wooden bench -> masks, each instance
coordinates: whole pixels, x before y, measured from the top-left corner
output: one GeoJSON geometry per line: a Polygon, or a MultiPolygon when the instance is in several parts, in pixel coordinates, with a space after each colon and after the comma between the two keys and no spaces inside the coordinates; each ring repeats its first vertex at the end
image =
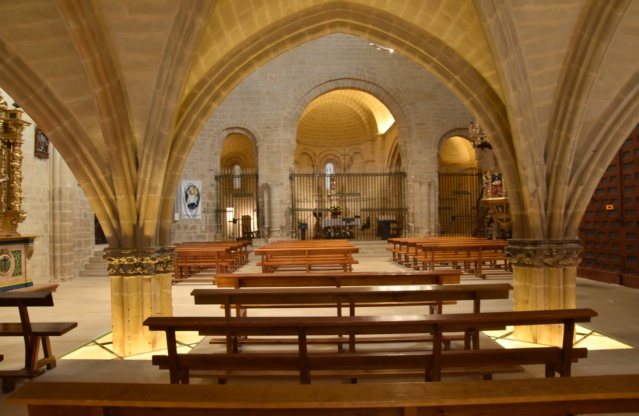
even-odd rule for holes
{"type": "Polygon", "coordinates": [[[231,273],[248,262],[248,247],[251,241],[241,241],[239,242],[212,242],[182,243],[176,245],[175,275],[173,281],[175,283],[183,282],[188,280],[193,281],[208,281],[215,282],[215,277],[202,277],[197,275],[206,271],[217,273],[231,273]]]}
{"type": "Polygon", "coordinates": [[[434,237],[432,238],[396,238],[387,240],[394,246],[387,249],[392,252],[394,261],[416,270],[434,270],[441,265],[457,268],[466,272],[482,278],[486,278],[486,271],[493,273],[512,273],[508,256],[504,249],[508,243],[504,240],[492,240],[481,238],[453,237],[434,237]]]}
{"type": "MultiPolygon", "coordinates": [[[[472,301],[472,312],[480,313],[482,300],[508,299],[512,286],[508,284],[471,284],[465,285],[396,286],[390,287],[305,288],[267,289],[196,289],[191,293],[195,300],[195,304],[220,305],[224,308],[226,317],[232,317],[235,309],[235,316],[246,316],[246,308],[324,308],[337,309],[337,316],[342,316],[342,308],[348,308],[349,316],[355,316],[357,307],[422,306],[428,306],[430,313],[442,313],[444,302],[465,300],[472,301]]],[[[270,344],[297,343],[297,339],[285,338],[256,339],[249,338],[237,339],[226,339],[227,352],[239,352],[231,348],[238,348],[243,344],[270,344]]],[[[360,338],[358,343],[419,342],[430,342],[433,338],[428,335],[417,338],[409,337],[392,338],[387,336],[360,338]]],[[[479,348],[479,334],[474,332],[459,336],[446,337],[446,348],[452,340],[464,340],[466,349],[470,347],[471,339],[474,348],[479,348]]],[[[308,341],[337,344],[338,351],[349,342],[348,338],[341,337],[323,338],[308,341]]]]}
{"type": "Polygon", "coordinates": [[[299,241],[291,241],[271,243],[254,250],[255,254],[261,257],[257,264],[262,267],[262,273],[271,273],[281,270],[300,270],[308,272],[314,269],[333,269],[348,272],[352,271],[352,266],[359,263],[352,255],[360,252],[358,248],[345,240],[321,240],[299,241]]]}
{"type": "Polygon", "coordinates": [[[413,257],[417,254],[416,249],[418,243],[438,242],[443,243],[448,243],[466,241],[476,241],[478,238],[470,237],[394,237],[387,240],[388,244],[389,242],[393,246],[386,249],[391,252],[393,261],[405,266],[413,268],[413,257]]]}
{"type": "Polygon", "coordinates": [[[262,267],[262,273],[271,273],[281,270],[302,270],[308,272],[314,269],[329,269],[342,270],[346,272],[352,271],[352,266],[359,263],[353,258],[353,254],[358,252],[358,248],[342,247],[312,248],[300,248],[254,249],[255,254],[261,256],[261,260],[256,264],[262,267]]]}
{"type": "Polygon", "coordinates": [[[215,241],[193,242],[184,242],[176,244],[176,248],[197,248],[220,247],[229,247],[237,259],[240,266],[248,263],[250,253],[249,249],[252,245],[252,241],[248,240],[243,240],[239,241],[215,241]]]}
{"type": "Polygon", "coordinates": [[[503,272],[511,272],[508,256],[504,250],[508,243],[504,240],[486,240],[482,241],[470,241],[450,243],[425,242],[416,242],[416,253],[413,257],[413,269],[434,270],[441,265],[446,265],[458,268],[482,278],[486,278],[486,269],[499,270],[503,272]]]}
{"type": "MultiPolygon", "coordinates": [[[[305,287],[338,287],[361,286],[383,286],[460,284],[461,271],[453,270],[442,270],[434,272],[427,271],[415,272],[336,272],[322,273],[324,272],[273,274],[265,273],[225,274],[216,276],[216,283],[219,288],[262,288],[305,287]]],[[[453,301],[446,301],[443,303],[450,303],[453,301]]]]}
{"type": "Polygon", "coordinates": [[[490,377],[490,368],[507,365],[544,365],[546,377],[552,377],[556,373],[564,377],[571,376],[571,363],[587,356],[586,348],[573,348],[575,323],[588,321],[597,314],[592,309],[568,309],[563,310],[529,311],[407,316],[289,317],[230,318],[208,317],[148,317],[143,324],[153,331],[164,331],[167,339],[167,355],[155,355],[152,359],[153,364],[169,370],[171,384],[188,383],[193,370],[216,372],[220,382],[225,382],[227,377],[238,371],[258,375],[269,371],[292,372],[297,373],[301,384],[310,384],[312,371],[336,371],[355,380],[361,372],[405,370],[417,370],[424,374],[424,381],[440,381],[446,369],[471,368],[490,377]],[[546,325],[551,324],[564,325],[563,346],[507,349],[499,348],[483,349],[444,350],[444,333],[493,330],[522,325],[546,325]],[[244,336],[295,336],[298,340],[298,353],[267,352],[263,353],[199,353],[177,354],[176,333],[180,331],[195,331],[205,336],[239,337],[244,336]],[[364,334],[371,335],[421,334],[432,335],[432,350],[359,352],[354,349],[357,337],[364,334]],[[307,338],[312,335],[350,336],[349,353],[310,352],[307,338]]]}
{"type": "Polygon", "coordinates": [[[6,399],[7,404],[28,406],[29,416],[70,415],[80,416],[113,415],[146,416],[152,414],[158,416],[181,415],[201,416],[216,414],[231,416],[246,414],[254,416],[295,415],[316,416],[350,416],[363,413],[368,416],[411,415],[433,416],[442,415],[499,415],[540,416],[586,414],[604,414],[614,412],[639,412],[639,375],[602,375],[562,378],[446,382],[442,383],[406,383],[351,385],[324,384],[316,385],[282,385],[256,384],[247,389],[245,385],[181,385],[59,382],[41,382],[29,383],[6,399]]]}
{"type": "Polygon", "coordinates": [[[175,272],[174,283],[185,282],[188,278],[192,281],[214,281],[214,278],[209,277],[205,278],[194,276],[205,271],[209,271],[217,273],[228,273],[234,270],[234,265],[235,261],[230,257],[231,253],[231,249],[227,247],[216,247],[206,249],[196,248],[176,251],[175,272]]]}
{"type": "MultiPolygon", "coordinates": [[[[217,288],[297,288],[320,287],[331,287],[335,288],[367,286],[371,287],[417,285],[437,285],[460,284],[461,271],[453,270],[443,270],[435,272],[346,272],[322,273],[323,272],[274,274],[264,273],[237,274],[217,275],[217,288]]],[[[441,305],[455,303],[452,299],[439,302],[432,302],[433,306],[437,307],[436,311],[441,312],[441,305]]],[[[236,316],[246,316],[246,306],[236,307],[236,316]]]]}
{"type": "Polygon", "coordinates": [[[335,287],[358,286],[380,286],[446,284],[460,284],[461,271],[455,270],[439,270],[433,272],[429,271],[409,272],[344,272],[324,273],[320,272],[308,273],[291,273],[279,274],[247,273],[223,274],[216,276],[218,288],[242,288],[293,287],[335,287]]]}
{"type": "Polygon", "coordinates": [[[62,336],[77,326],[77,322],[45,322],[31,323],[28,312],[28,307],[53,307],[53,300],[52,293],[48,291],[10,291],[0,293],[0,307],[17,307],[20,315],[20,322],[14,323],[0,323],[0,337],[7,337],[18,336],[24,338],[25,352],[24,368],[19,370],[0,370],[0,377],[3,381],[3,392],[8,392],[13,390],[18,379],[35,377],[43,373],[43,368],[51,369],[56,366],[56,359],[52,352],[49,336],[62,336]],[[42,346],[43,358],[39,359],[40,343],[42,346]]]}
{"type": "MultiPolygon", "coordinates": [[[[221,305],[225,311],[225,316],[231,317],[234,309],[236,316],[246,316],[246,308],[337,308],[337,315],[342,316],[342,307],[348,307],[350,317],[355,315],[356,307],[428,306],[431,313],[443,313],[443,303],[449,302],[454,303],[461,300],[468,300],[473,302],[472,312],[477,313],[481,312],[481,300],[508,299],[512,286],[508,284],[491,284],[473,285],[462,285],[367,287],[324,288],[248,289],[241,290],[231,289],[197,289],[192,292],[196,304],[210,304],[221,305]]],[[[360,342],[377,343],[431,341],[430,335],[417,338],[402,337],[398,338],[383,337],[360,339],[360,342]]],[[[475,349],[479,344],[479,333],[475,332],[466,336],[451,336],[446,338],[448,343],[453,340],[464,340],[467,349],[471,340],[475,349]]],[[[290,339],[261,339],[257,341],[247,338],[237,341],[236,348],[242,343],[258,343],[262,344],[296,342],[290,339]]],[[[346,342],[342,337],[319,339],[320,343],[336,343],[339,351],[346,342]]]]}

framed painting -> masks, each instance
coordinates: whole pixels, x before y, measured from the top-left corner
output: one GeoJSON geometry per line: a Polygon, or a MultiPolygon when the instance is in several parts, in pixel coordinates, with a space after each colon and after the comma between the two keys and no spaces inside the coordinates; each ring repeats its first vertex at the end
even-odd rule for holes
{"type": "Polygon", "coordinates": [[[35,140],[35,146],[34,153],[37,158],[44,159],[49,159],[49,139],[41,129],[36,127],[35,140]]]}

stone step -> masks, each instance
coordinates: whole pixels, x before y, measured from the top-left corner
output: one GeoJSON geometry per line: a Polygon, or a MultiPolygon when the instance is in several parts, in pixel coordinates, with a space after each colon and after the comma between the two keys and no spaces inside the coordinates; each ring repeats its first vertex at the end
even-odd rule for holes
{"type": "Polygon", "coordinates": [[[89,259],[89,263],[94,264],[101,264],[105,263],[105,260],[103,258],[103,253],[101,250],[99,253],[97,252],[91,257],[89,259]]]}
{"type": "Polygon", "coordinates": [[[82,277],[107,277],[108,275],[106,268],[106,267],[102,270],[87,270],[87,269],[79,271],[79,276],[82,277]]]}
{"type": "Polygon", "coordinates": [[[85,270],[106,270],[107,266],[107,263],[103,260],[99,262],[90,262],[85,264],[84,269],[85,270]]]}
{"type": "Polygon", "coordinates": [[[89,259],[87,263],[85,263],[83,269],[79,273],[79,277],[94,277],[107,276],[107,264],[103,258],[104,252],[104,246],[96,246],[93,255],[89,259]]]}

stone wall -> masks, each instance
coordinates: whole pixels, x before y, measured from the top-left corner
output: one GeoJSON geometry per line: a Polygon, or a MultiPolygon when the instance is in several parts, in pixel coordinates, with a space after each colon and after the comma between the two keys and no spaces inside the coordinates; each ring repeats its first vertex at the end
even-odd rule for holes
{"type": "MultiPolygon", "coordinates": [[[[37,236],[33,255],[27,265],[28,277],[36,283],[56,282],[74,279],[92,254],[95,245],[94,240],[93,212],[84,193],[70,171],[53,146],[49,144],[49,159],[42,159],[35,157],[35,146],[34,142],[36,123],[25,113],[22,118],[32,124],[23,131],[23,195],[22,208],[27,214],[25,222],[18,226],[18,232],[22,235],[37,236]]],[[[0,90],[5,101],[11,106],[13,100],[5,91],[0,90]]]]}
{"type": "MultiPolygon", "coordinates": [[[[23,133],[23,160],[22,164],[23,176],[23,193],[22,208],[26,213],[26,220],[18,226],[18,232],[23,235],[31,235],[36,236],[34,253],[32,257],[27,263],[27,273],[29,278],[36,282],[44,283],[51,281],[50,242],[53,230],[52,217],[49,207],[50,206],[52,178],[50,169],[51,165],[50,159],[39,159],[34,156],[35,123],[25,114],[22,118],[32,123],[31,125],[26,127],[23,133]]],[[[10,106],[13,101],[6,100],[10,106]]]]}
{"type": "Polygon", "coordinates": [[[286,217],[291,205],[288,173],[293,163],[296,146],[296,130],[300,116],[309,103],[323,93],[339,88],[355,88],[372,94],[388,107],[396,120],[402,164],[409,177],[408,196],[411,235],[430,235],[437,229],[437,156],[439,139],[449,131],[466,127],[473,118],[461,102],[439,81],[413,62],[399,55],[376,50],[364,39],[342,34],[334,34],[307,43],[277,57],[244,80],[216,110],[201,133],[191,152],[181,179],[202,179],[203,215],[201,220],[177,220],[173,228],[173,241],[184,241],[194,239],[210,239],[215,237],[215,207],[216,199],[214,173],[219,170],[221,145],[231,131],[246,130],[256,139],[260,186],[265,192],[260,197],[266,209],[262,210],[263,223],[269,228],[267,238],[286,238],[290,231],[286,217]]]}

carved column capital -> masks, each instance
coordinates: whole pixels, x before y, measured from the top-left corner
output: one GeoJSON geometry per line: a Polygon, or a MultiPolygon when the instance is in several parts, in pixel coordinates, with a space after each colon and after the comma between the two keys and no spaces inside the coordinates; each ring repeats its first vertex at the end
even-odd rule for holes
{"type": "Polygon", "coordinates": [[[512,239],[508,240],[509,246],[506,247],[506,251],[510,254],[510,261],[513,266],[536,268],[561,268],[576,267],[581,261],[581,257],[582,247],[579,240],[516,240],[512,239]]]}
{"type": "Polygon", "coordinates": [[[107,269],[110,276],[149,276],[166,273],[172,273],[174,269],[174,263],[176,256],[175,247],[164,247],[136,248],[131,249],[127,248],[106,248],[103,257],[108,264],[107,269]]]}

